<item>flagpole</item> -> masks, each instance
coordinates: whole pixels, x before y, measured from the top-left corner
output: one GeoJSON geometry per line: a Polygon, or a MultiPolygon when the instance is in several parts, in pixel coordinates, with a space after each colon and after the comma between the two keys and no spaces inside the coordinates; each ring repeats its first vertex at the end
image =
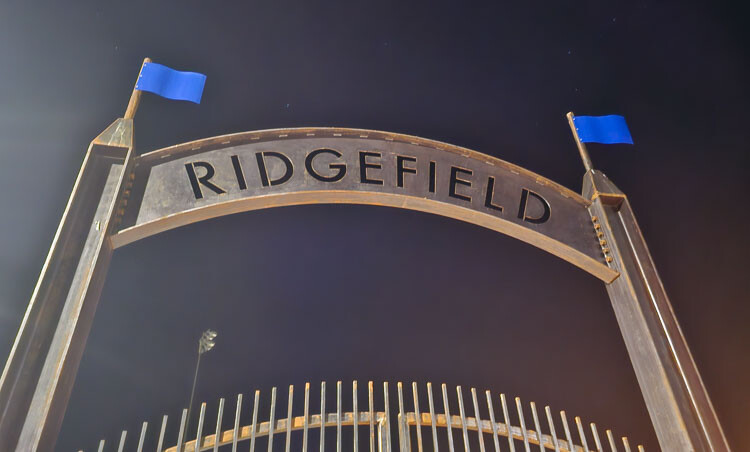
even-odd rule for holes
{"type": "Polygon", "coordinates": [[[130,98],[124,117],[124,119],[133,119],[138,108],[142,92],[136,88],[141,73],[144,65],[151,62],[151,58],[145,58],[139,71],[139,75],[137,79],[130,98]]]}
{"type": "Polygon", "coordinates": [[[593,169],[593,165],[588,153],[587,149],[584,143],[581,142],[574,123],[574,116],[573,112],[568,112],[566,116],[568,120],[572,133],[576,143],[585,168],[587,173],[593,169]]]}

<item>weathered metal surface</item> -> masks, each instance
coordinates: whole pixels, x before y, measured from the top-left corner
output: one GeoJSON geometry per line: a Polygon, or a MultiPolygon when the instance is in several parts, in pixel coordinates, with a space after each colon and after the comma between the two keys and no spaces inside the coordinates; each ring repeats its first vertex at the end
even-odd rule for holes
{"type": "Polygon", "coordinates": [[[592,229],[596,231],[607,262],[622,275],[606,287],[653,424],[662,449],[672,451],[728,451],[729,447],[674,313],[627,198],[602,172],[593,170],[584,177],[584,195],[591,200],[592,229]]]}
{"type": "MultiPolygon", "coordinates": [[[[0,380],[0,450],[51,450],[61,423],[113,249],[139,239],[186,224],[231,213],[278,206],[325,203],[354,203],[405,208],[451,217],[503,233],[559,256],[608,283],[608,291],[661,445],[666,450],[728,450],[728,446],[626,198],[604,175],[590,170],[585,179],[584,197],[522,168],[473,151],[420,138],[382,132],[346,129],[288,129],[245,133],[187,143],[134,158],[132,150],[132,119],[119,119],[92,142],[0,380]]],[[[445,414],[443,423],[422,412],[420,420],[401,409],[397,420],[401,444],[410,445],[409,426],[419,424],[461,428],[463,433],[478,426],[477,419],[466,417],[462,400],[459,404],[460,417],[448,415],[448,399],[443,385],[445,414]]],[[[505,423],[496,425],[497,434],[505,433],[513,450],[513,438],[523,441],[526,449],[535,436],[525,429],[511,430],[505,396],[501,400],[505,423]]],[[[380,450],[392,450],[386,384],[385,418],[365,420],[372,427],[377,420],[380,450]]],[[[327,416],[321,399],[321,425],[347,425],[340,408],[327,416]]],[[[566,417],[562,416],[566,441],[550,440],[555,449],[572,442],[566,417]]],[[[270,426],[276,426],[274,389],[270,426]]],[[[276,429],[268,430],[269,447],[276,429]]],[[[300,425],[313,426],[314,416],[300,425]]],[[[257,432],[253,429],[250,437],[251,449],[257,432]]],[[[164,441],[165,417],[159,440],[164,441]]],[[[324,427],[319,447],[324,448],[324,427]]]]}
{"type": "Polygon", "coordinates": [[[123,190],[132,152],[132,120],[119,119],[91,143],[43,268],[0,380],[0,450],[51,450],[57,435],[94,314],[112,251],[108,237],[112,232],[112,221],[123,190]]]}
{"type": "Polygon", "coordinates": [[[249,210],[297,204],[346,203],[389,206],[433,213],[480,225],[522,240],[571,262],[607,282],[612,281],[618,274],[604,264],[602,255],[589,224],[588,202],[579,195],[538,175],[506,162],[466,149],[416,137],[366,130],[316,128],[312,129],[286,129],[246,133],[208,139],[164,149],[144,155],[136,159],[136,182],[119,232],[112,237],[115,247],[176,227],[210,218],[249,210]]]}

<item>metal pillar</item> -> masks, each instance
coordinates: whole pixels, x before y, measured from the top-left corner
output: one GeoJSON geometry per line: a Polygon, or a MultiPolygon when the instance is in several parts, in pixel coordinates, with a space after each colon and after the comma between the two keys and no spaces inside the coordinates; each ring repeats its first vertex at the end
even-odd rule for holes
{"type": "Polygon", "coordinates": [[[109,237],[114,229],[114,220],[122,206],[116,205],[126,187],[132,156],[133,119],[118,119],[91,143],[29,304],[0,381],[0,450],[52,450],[60,427],[95,311],[113,249],[109,237]]]}
{"type": "Polygon", "coordinates": [[[619,277],[606,286],[648,410],[661,447],[664,451],[728,451],[729,447],[656,269],[627,198],[602,172],[590,169],[584,177],[583,196],[593,202],[590,208],[594,229],[607,262],[620,273],[619,277]]]}

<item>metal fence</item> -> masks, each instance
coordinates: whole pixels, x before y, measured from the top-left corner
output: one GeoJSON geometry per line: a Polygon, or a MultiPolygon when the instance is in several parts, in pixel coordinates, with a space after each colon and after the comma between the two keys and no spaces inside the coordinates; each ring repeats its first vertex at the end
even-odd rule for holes
{"type": "Polygon", "coordinates": [[[574,417],[574,427],[569,424],[565,411],[560,411],[557,422],[549,406],[545,406],[542,419],[533,401],[526,408],[517,396],[514,401],[515,411],[503,393],[498,397],[501,413],[497,414],[491,391],[484,391],[484,412],[481,395],[473,388],[465,395],[461,387],[456,387],[453,406],[446,384],[442,385],[438,395],[442,399],[436,405],[431,382],[426,384],[425,392],[420,394],[417,383],[412,383],[410,392],[399,382],[396,390],[398,410],[391,412],[391,395],[388,382],[383,383],[382,400],[376,392],[372,381],[368,382],[366,404],[361,406],[357,380],[352,383],[351,399],[343,396],[342,381],[337,381],[335,408],[326,407],[326,382],[321,383],[319,397],[311,409],[310,384],[305,384],[303,413],[294,416],[294,386],[289,386],[285,416],[277,415],[277,389],[272,387],[267,419],[259,422],[261,392],[255,390],[249,424],[243,426],[243,394],[237,396],[232,428],[224,429],[225,399],[220,399],[215,418],[215,428],[209,427],[206,402],[200,405],[197,428],[190,433],[187,408],[182,411],[176,438],[167,441],[168,416],[164,415],[158,430],[151,429],[145,421],[138,436],[130,439],[125,430],[110,448],[104,439],[100,441],[98,451],[154,450],[146,447],[150,435],[157,433],[149,442],[156,442],[156,452],[232,451],[243,450],[291,451],[334,450],[338,451],[403,452],[430,450],[464,451],[477,450],[511,451],[552,450],[557,452],[612,451],[632,451],[626,436],[618,442],[610,430],[606,430],[603,442],[596,424],[590,423],[587,428],[579,417],[574,417]],[[472,413],[465,407],[465,398],[470,398],[472,413]],[[335,441],[329,432],[335,428],[335,441]],[[319,407],[317,414],[310,412],[319,407]]]}

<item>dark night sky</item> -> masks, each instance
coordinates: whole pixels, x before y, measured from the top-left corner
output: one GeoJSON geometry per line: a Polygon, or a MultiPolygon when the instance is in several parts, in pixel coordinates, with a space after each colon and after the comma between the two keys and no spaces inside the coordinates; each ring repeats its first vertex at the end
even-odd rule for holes
{"type": "MultiPolygon", "coordinates": [[[[628,194],[731,445],[738,451],[749,447],[750,312],[747,287],[749,164],[747,12],[728,6],[690,5],[685,2],[486,2],[482,4],[311,2],[57,2],[44,6],[4,0],[0,12],[0,357],[8,353],[89,141],[123,112],[143,56],[175,68],[206,73],[208,79],[201,106],[145,95],[136,119],[136,140],[139,153],[182,142],[231,132],[280,127],[313,126],[359,127],[411,134],[464,146],[507,160],[579,191],[583,170],[563,114],[623,114],[629,122],[636,146],[590,146],[594,163],[628,194]]],[[[363,206],[307,206],[242,213],[159,234],[116,251],[58,442],[59,450],[93,449],[101,436],[115,442],[121,429],[135,430],[141,420],[155,421],[163,412],[175,416],[188,401],[197,336],[208,327],[218,330],[217,348],[205,357],[196,398],[213,402],[219,397],[324,379],[441,382],[506,392],[608,426],[655,451],[658,446],[604,288],[597,279],[546,253],[499,234],[453,220],[414,212],[363,206]]]]}

